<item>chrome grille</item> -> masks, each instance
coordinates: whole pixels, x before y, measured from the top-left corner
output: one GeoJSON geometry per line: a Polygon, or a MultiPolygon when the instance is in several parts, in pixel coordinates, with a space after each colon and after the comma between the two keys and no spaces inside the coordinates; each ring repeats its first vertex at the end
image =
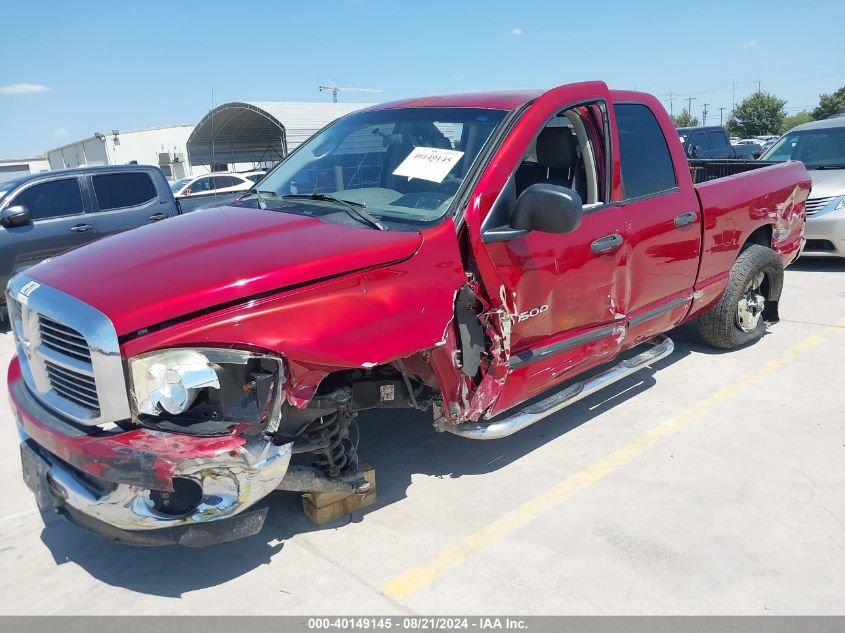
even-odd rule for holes
{"type": "Polygon", "coordinates": [[[34,280],[22,272],[11,279],[7,288],[7,300],[14,329],[18,357],[23,378],[32,394],[52,410],[83,425],[107,424],[131,418],[131,413],[117,334],[112,323],[106,315],[76,298],[34,280]]]}
{"type": "Polygon", "coordinates": [[[829,204],[834,199],[834,195],[830,197],[811,198],[806,201],[805,211],[805,215],[809,217],[815,214],[829,204]]]}
{"type": "Polygon", "coordinates": [[[75,330],[40,314],[39,319],[39,325],[42,345],[76,359],[90,364],[91,360],[90,350],[84,337],[75,330]]]}
{"type": "Polygon", "coordinates": [[[45,364],[46,371],[49,378],[52,389],[60,396],[90,410],[99,416],[99,401],[94,377],[66,368],[47,360],[45,364]]]}

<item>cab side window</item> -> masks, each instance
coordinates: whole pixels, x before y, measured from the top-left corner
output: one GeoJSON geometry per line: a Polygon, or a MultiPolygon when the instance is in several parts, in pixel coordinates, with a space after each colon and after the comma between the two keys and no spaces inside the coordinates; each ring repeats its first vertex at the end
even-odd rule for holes
{"type": "Polygon", "coordinates": [[[210,190],[211,181],[211,177],[205,177],[199,179],[190,185],[190,189],[192,193],[198,193],[208,191],[210,190]]]}
{"type": "Polygon", "coordinates": [[[623,190],[626,199],[638,198],[670,190],[676,186],[674,167],[664,135],[656,118],[650,109],[645,104],[615,104],[614,111],[616,116],[619,140],[623,190]]]}
{"type": "Polygon", "coordinates": [[[99,209],[105,211],[143,205],[156,199],[158,195],[150,175],[144,172],[129,172],[97,175],[92,176],[93,186],[99,209]]]}
{"type": "Polygon", "coordinates": [[[710,143],[711,149],[724,149],[728,147],[728,141],[725,135],[722,131],[717,130],[713,130],[708,132],[710,143]]]}
{"type": "Polygon", "coordinates": [[[689,144],[690,147],[696,146],[700,151],[706,151],[710,149],[710,144],[708,140],[707,135],[703,132],[697,132],[692,135],[689,144]]]}
{"type": "Polygon", "coordinates": [[[589,107],[582,106],[561,112],[543,127],[526,153],[514,176],[517,196],[531,185],[541,183],[551,184],[569,188],[577,192],[585,206],[602,202],[604,197],[597,168],[597,156],[604,156],[604,139],[597,137],[600,129],[594,125],[585,125],[584,117],[593,116],[589,107]]]}
{"type": "Polygon", "coordinates": [[[83,204],[78,178],[65,178],[34,185],[21,192],[7,206],[23,205],[28,209],[33,221],[79,214],[83,214],[83,204]]]}

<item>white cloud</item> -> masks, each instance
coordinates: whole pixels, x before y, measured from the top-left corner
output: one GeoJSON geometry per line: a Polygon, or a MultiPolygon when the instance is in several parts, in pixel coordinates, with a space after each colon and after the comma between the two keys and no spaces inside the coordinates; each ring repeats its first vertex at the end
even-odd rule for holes
{"type": "Polygon", "coordinates": [[[456,81],[458,81],[462,79],[463,78],[457,75],[452,75],[451,78],[451,80],[456,81]]]}
{"type": "Polygon", "coordinates": [[[518,27],[513,29],[512,28],[511,34],[515,36],[519,36],[523,34],[523,29],[518,27]]]}
{"type": "Polygon", "coordinates": [[[0,86],[0,94],[27,94],[32,93],[47,92],[51,90],[51,88],[42,84],[20,83],[22,84],[15,84],[4,86],[0,86]]]}
{"type": "Polygon", "coordinates": [[[62,127],[61,127],[54,130],[53,134],[58,137],[66,137],[70,134],[68,130],[62,127]]]}
{"type": "Polygon", "coordinates": [[[753,39],[742,44],[741,49],[741,50],[746,51],[744,50],[749,50],[757,45],[757,40],[753,39]]]}

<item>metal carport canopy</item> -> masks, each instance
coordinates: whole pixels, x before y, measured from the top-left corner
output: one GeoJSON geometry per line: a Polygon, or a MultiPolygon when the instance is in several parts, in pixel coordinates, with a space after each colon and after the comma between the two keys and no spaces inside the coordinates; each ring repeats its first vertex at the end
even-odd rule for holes
{"type": "Polygon", "coordinates": [[[207,165],[225,163],[259,163],[263,161],[278,161],[331,121],[350,112],[372,105],[363,103],[255,102],[229,102],[214,108],[198,123],[187,142],[188,159],[191,165],[207,165]]]}

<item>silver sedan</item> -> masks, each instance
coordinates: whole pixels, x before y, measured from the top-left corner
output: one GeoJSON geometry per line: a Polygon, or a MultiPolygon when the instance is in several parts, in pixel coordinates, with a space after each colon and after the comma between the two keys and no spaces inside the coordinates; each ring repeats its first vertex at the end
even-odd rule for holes
{"type": "Polygon", "coordinates": [[[812,122],[795,127],[778,140],[760,159],[771,161],[801,160],[810,172],[812,181],[812,190],[806,206],[805,246],[801,256],[826,256],[845,257],[845,116],[839,116],[812,122]]]}

